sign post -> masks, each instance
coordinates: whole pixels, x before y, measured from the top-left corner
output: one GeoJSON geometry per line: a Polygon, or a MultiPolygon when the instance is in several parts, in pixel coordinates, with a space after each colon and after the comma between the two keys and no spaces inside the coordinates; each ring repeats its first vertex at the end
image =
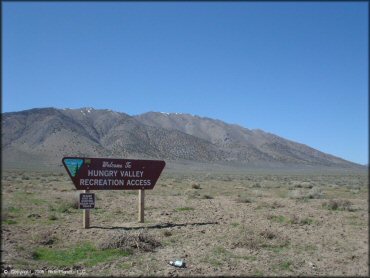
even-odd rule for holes
{"type": "Polygon", "coordinates": [[[145,190],[141,190],[140,188],[139,192],[138,197],[138,212],[139,210],[138,216],[138,220],[140,223],[144,223],[144,216],[145,194],[145,190]]]}
{"type": "MultiPolygon", "coordinates": [[[[90,228],[90,209],[83,209],[83,228],[87,229],[90,228]]],[[[84,190],[84,193],[89,193],[89,190],[84,190]]],[[[81,198],[80,199],[81,201],[81,198]]]]}
{"type": "Polygon", "coordinates": [[[93,193],[89,193],[89,190],[84,190],[84,193],[80,193],[79,200],[79,208],[82,209],[83,209],[83,227],[85,228],[89,228],[90,226],[90,210],[91,208],[95,208],[95,194],[93,193]]]}
{"type": "MultiPolygon", "coordinates": [[[[123,159],[101,158],[71,157],[63,157],[62,162],[66,170],[77,190],[84,190],[85,193],[89,193],[89,190],[139,190],[139,210],[138,221],[144,223],[144,206],[145,190],[149,190],[153,189],[159,177],[165,166],[165,161],[155,160],[139,160],[123,159]]],[[[91,203],[88,202],[84,208],[83,219],[83,224],[84,228],[89,228],[90,224],[90,207],[91,203]]]]}

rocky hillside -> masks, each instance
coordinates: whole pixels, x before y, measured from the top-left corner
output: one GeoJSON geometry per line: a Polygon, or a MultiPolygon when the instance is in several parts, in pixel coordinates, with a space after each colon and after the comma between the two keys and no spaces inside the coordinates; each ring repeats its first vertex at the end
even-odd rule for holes
{"type": "Polygon", "coordinates": [[[258,129],[252,130],[233,124],[228,124],[219,120],[195,116],[187,114],[171,113],[148,112],[134,117],[143,124],[155,127],[165,128],[169,130],[178,130],[190,135],[206,140],[214,144],[227,153],[227,160],[231,160],[247,162],[254,162],[258,164],[270,163],[287,164],[316,165],[327,166],[350,167],[358,165],[319,151],[303,144],[297,143],[258,129]]]}
{"type": "Polygon", "coordinates": [[[358,167],[358,165],[321,152],[304,145],[290,141],[269,133],[259,130],[250,130],[237,125],[228,124],[221,121],[184,114],[147,113],[133,117],[129,115],[108,110],[96,110],[91,108],[67,109],[44,108],[2,114],[2,152],[4,164],[26,166],[30,164],[55,165],[59,164],[63,156],[117,157],[134,158],[146,158],[209,162],[232,162],[244,164],[251,164],[263,166],[272,164],[281,165],[291,165],[295,164],[336,167],[358,167]]]}
{"type": "Polygon", "coordinates": [[[179,159],[202,161],[214,161],[222,159],[222,153],[212,143],[176,130],[170,130],[152,127],[143,124],[127,114],[114,112],[109,110],[97,110],[85,108],[81,109],[70,109],[62,110],[51,108],[44,109],[33,109],[25,111],[12,113],[4,113],[2,119],[2,147],[4,162],[21,163],[34,161],[54,164],[59,163],[62,157],[69,155],[75,156],[84,155],[94,157],[127,157],[136,158],[179,159]]]}

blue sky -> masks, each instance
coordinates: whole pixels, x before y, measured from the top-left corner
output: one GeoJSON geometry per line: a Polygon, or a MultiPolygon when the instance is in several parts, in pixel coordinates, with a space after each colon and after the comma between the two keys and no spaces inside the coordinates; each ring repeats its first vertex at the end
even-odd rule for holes
{"type": "Polygon", "coordinates": [[[258,128],[354,162],[365,164],[368,160],[368,2],[264,2],[260,3],[250,2],[144,2],[140,3],[128,2],[109,3],[97,2],[51,2],[47,3],[3,2],[3,73],[2,112],[8,112],[40,107],[73,108],[90,107],[115,110],[133,115],[151,111],[188,113],[217,119],[241,125],[250,129],[258,128]]]}

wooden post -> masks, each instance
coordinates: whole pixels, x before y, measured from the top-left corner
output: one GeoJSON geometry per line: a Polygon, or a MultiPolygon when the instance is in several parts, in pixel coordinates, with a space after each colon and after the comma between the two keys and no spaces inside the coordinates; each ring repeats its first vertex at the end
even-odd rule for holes
{"type": "MultiPolygon", "coordinates": [[[[83,209],[83,228],[87,229],[90,228],[90,209],[83,209]]],[[[89,193],[89,190],[84,190],[84,193],[89,193]]]]}
{"type": "Polygon", "coordinates": [[[138,201],[138,209],[139,211],[138,216],[138,220],[140,223],[144,223],[144,210],[145,190],[141,189],[139,190],[138,201]]]}

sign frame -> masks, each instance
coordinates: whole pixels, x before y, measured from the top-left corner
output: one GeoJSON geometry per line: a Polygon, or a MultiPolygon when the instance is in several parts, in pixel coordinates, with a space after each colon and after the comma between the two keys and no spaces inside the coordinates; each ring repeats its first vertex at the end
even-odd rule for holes
{"type": "Polygon", "coordinates": [[[166,164],[164,160],[147,160],[127,159],[105,158],[77,157],[63,157],[62,163],[77,190],[149,190],[153,189],[166,164]]]}

